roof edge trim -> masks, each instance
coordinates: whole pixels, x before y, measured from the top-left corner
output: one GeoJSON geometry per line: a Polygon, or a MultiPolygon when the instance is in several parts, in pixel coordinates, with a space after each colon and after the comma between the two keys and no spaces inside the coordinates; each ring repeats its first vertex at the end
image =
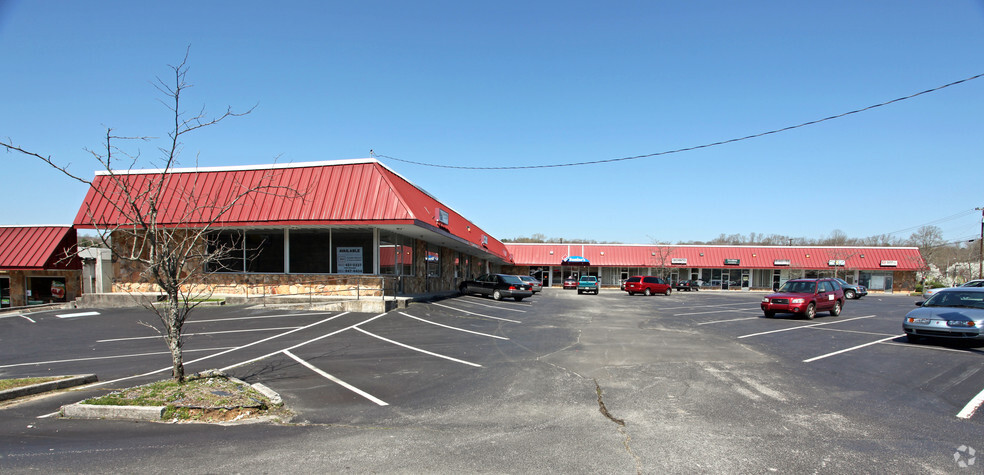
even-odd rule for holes
{"type": "Polygon", "coordinates": [[[295,168],[303,168],[373,163],[382,165],[379,161],[373,158],[362,158],[360,159],[349,159],[311,162],[281,163],[252,165],[230,166],[206,167],[197,167],[162,169],[116,170],[109,171],[103,170],[94,172],[96,176],[123,175],[157,174],[165,172],[172,173],[190,173],[257,170],[265,170],[295,168]]]}

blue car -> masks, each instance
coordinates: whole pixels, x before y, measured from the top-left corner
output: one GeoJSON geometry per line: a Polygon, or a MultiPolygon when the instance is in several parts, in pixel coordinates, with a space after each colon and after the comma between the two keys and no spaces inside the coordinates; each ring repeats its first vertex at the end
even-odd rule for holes
{"type": "Polygon", "coordinates": [[[914,303],[919,307],[907,313],[903,321],[903,328],[909,342],[916,342],[923,338],[954,340],[984,340],[984,287],[958,287],[941,289],[926,300],[914,303]]]}

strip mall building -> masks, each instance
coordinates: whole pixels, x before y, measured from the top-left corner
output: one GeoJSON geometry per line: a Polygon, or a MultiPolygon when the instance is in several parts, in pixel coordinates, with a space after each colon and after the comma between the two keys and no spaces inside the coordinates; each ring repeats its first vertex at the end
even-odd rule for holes
{"type": "Polygon", "coordinates": [[[539,276],[548,285],[560,285],[563,279],[570,276],[591,275],[599,277],[605,286],[618,286],[622,280],[635,275],[659,275],[672,282],[689,279],[702,281],[702,288],[728,290],[772,290],[791,278],[810,277],[837,277],[866,286],[871,290],[888,292],[914,289],[916,282],[916,271],[923,270],[925,265],[917,247],[834,247],[754,246],[664,245],[506,244],[515,265],[509,271],[539,276]],[[566,264],[572,256],[582,257],[573,265],[566,264]]]}
{"type": "MultiPolygon", "coordinates": [[[[75,244],[75,229],[113,229],[124,224],[122,182],[136,190],[157,179],[164,191],[158,202],[158,226],[191,229],[212,228],[210,245],[238,245],[240,249],[218,268],[208,269],[210,289],[221,294],[291,294],[364,285],[390,295],[405,295],[455,290],[462,281],[487,272],[536,275],[548,286],[560,286],[564,277],[587,274],[600,277],[604,285],[615,286],[630,275],[661,275],[670,280],[701,279],[705,288],[766,290],[794,277],[835,276],[885,292],[911,290],[925,264],[917,248],[794,247],[648,245],[504,244],[439,200],[372,158],[325,162],[169,170],[164,181],[160,169],[97,173],[68,234],[44,241],[75,244]],[[219,215],[208,214],[260,182],[274,188],[295,190],[300,198],[277,193],[254,193],[219,215]],[[574,256],[584,257],[575,265],[568,265],[574,256]]],[[[0,263],[0,281],[11,304],[31,303],[53,271],[54,262],[33,262],[28,266],[10,259],[0,263]]],[[[112,292],[157,290],[135,268],[118,260],[112,263],[112,292]]],[[[67,296],[81,293],[75,273],[66,277],[67,296]]],[[[70,272],[82,267],[73,260],[70,272]]],[[[126,245],[115,234],[115,245],[126,245]]],[[[32,232],[21,228],[18,235],[32,232]]]]}

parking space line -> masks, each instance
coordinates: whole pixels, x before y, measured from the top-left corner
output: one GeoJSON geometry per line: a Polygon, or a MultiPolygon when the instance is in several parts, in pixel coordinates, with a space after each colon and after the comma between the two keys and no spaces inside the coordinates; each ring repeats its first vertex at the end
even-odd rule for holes
{"type": "Polygon", "coordinates": [[[498,339],[509,340],[509,338],[500,336],[473,331],[455,327],[434,322],[427,320],[408,314],[404,312],[398,312],[403,315],[423,322],[442,327],[454,330],[498,339]]]}
{"type": "Polygon", "coordinates": [[[709,311],[674,314],[672,316],[683,316],[698,315],[716,313],[721,313],[738,311],[743,310],[740,308],[734,308],[730,309],[724,309],[709,311]]]}
{"type": "MultiPolygon", "coordinates": [[[[527,306],[531,305],[527,302],[507,301],[495,301],[496,303],[508,306],[527,306]]],[[[489,301],[484,297],[480,297],[473,295],[463,296],[468,299],[476,302],[480,300],[489,301]]]]}
{"type": "MultiPolygon", "coordinates": [[[[99,360],[112,359],[128,358],[166,354],[170,355],[170,351],[163,351],[159,352],[151,352],[134,354],[118,355],[98,357],[90,357],[70,359],[33,362],[4,365],[0,366],[0,368],[5,368],[36,365],[64,363],[99,360]]],[[[209,351],[216,351],[228,349],[229,348],[208,348],[206,349],[184,350],[185,353],[209,351]]]]}
{"type": "Polygon", "coordinates": [[[289,351],[283,349],[283,353],[294,360],[318,374],[366,398],[380,406],[387,406],[387,403],[351,385],[314,366],[308,362],[298,357],[289,351]]]}
{"type": "Polygon", "coordinates": [[[100,313],[92,311],[93,312],[83,312],[68,314],[56,314],[55,316],[62,319],[67,318],[71,318],[87,316],[93,316],[100,315],[100,313]]]}
{"type": "MultiPolygon", "coordinates": [[[[302,327],[272,327],[274,328],[251,329],[230,330],[210,332],[194,333],[184,333],[181,337],[200,336],[222,334],[270,331],[288,330],[300,328],[302,327]]],[[[158,339],[163,338],[163,335],[157,335],[153,336],[133,337],[97,340],[98,343],[150,339],[158,339]]]]}
{"type": "Polygon", "coordinates": [[[469,311],[446,305],[437,303],[430,303],[433,305],[442,307],[461,312],[482,317],[487,318],[515,323],[523,323],[520,321],[514,320],[498,317],[491,316],[469,311]]]}
{"type": "Polygon", "coordinates": [[[982,390],[964,406],[964,408],[955,416],[962,419],[968,419],[972,417],[978,408],[980,408],[983,403],[984,405],[984,390],[982,390]]]}
{"type": "MultiPolygon", "coordinates": [[[[185,366],[219,356],[268,341],[327,322],[340,317],[350,312],[343,312],[338,314],[302,327],[255,341],[242,346],[234,347],[200,358],[190,361],[184,362],[185,366]]],[[[76,388],[78,389],[94,387],[147,376],[171,370],[173,366],[170,366],[160,369],[144,373],[102,382],[98,382],[76,388]]],[[[283,350],[279,350],[275,354],[283,350]]]]}
{"type": "Polygon", "coordinates": [[[844,329],[830,328],[811,328],[816,330],[823,331],[840,332],[861,334],[875,336],[890,336],[895,334],[876,332],[871,332],[865,331],[844,329]]]}
{"type": "Polygon", "coordinates": [[[739,339],[781,332],[827,325],[846,322],[855,320],[875,317],[877,315],[867,315],[869,316],[864,316],[847,319],[840,319],[835,321],[806,325],[797,326],[762,332],[744,335],[736,337],[739,339]]]}
{"type": "MultiPolygon", "coordinates": [[[[366,320],[349,326],[291,346],[287,348],[278,350],[270,353],[225,367],[220,369],[222,371],[227,371],[235,368],[253,363],[276,355],[288,351],[293,350],[311,343],[324,339],[355,328],[361,325],[372,321],[386,315],[386,313],[382,313],[366,320]]],[[[348,312],[338,315],[340,316],[348,312]]]]}
{"type": "MultiPolygon", "coordinates": [[[[740,303],[730,303],[726,304],[704,305],[700,305],[697,307],[702,308],[728,307],[746,307],[747,309],[748,304],[740,303]]],[[[682,306],[680,307],[667,307],[661,309],[663,310],[691,309],[695,306],[682,306]]]]}
{"type": "Polygon", "coordinates": [[[392,340],[383,337],[372,333],[356,326],[354,329],[372,337],[409,349],[437,357],[460,363],[476,367],[482,367],[482,365],[465,361],[425,350],[408,345],[392,340]]]}
{"type": "Polygon", "coordinates": [[[503,310],[521,313],[526,313],[526,310],[513,309],[497,306],[491,305],[484,303],[480,303],[476,301],[472,301],[472,299],[461,300],[461,302],[467,305],[475,305],[503,310]]]}
{"type": "Polygon", "coordinates": [[[201,323],[206,323],[221,322],[242,320],[255,319],[278,318],[321,315],[329,314],[333,312],[313,312],[309,313],[300,313],[290,314],[270,315],[235,317],[214,319],[198,320],[189,320],[184,324],[201,323]]]}
{"type": "Polygon", "coordinates": [[[0,319],[11,318],[17,318],[17,317],[26,319],[32,323],[36,323],[36,321],[24,315],[16,314],[12,314],[8,315],[0,315],[0,319]]]}
{"type": "Polygon", "coordinates": [[[900,335],[896,335],[885,338],[871,342],[840,350],[823,355],[803,360],[804,363],[808,363],[822,359],[840,354],[849,352],[854,350],[881,343],[890,340],[905,336],[905,333],[900,335]]]}
{"type": "Polygon", "coordinates": [[[751,320],[763,318],[760,316],[756,316],[754,317],[750,317],[740,318],[725,320],[719,320],[715,321],[698,323],[697,326],[711,324],[731,322],[738,321],[751,320]]]}

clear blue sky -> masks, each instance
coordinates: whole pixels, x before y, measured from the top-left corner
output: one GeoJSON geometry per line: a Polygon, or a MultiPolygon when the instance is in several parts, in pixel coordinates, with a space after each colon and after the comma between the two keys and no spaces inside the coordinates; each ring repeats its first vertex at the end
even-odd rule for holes
{"type": "MultiPolygon", "coordinates": [[[[186,139],[182,166],[217,166],[364,158],[369,152],[413,161],[462,166],[515,166],[590,161],[655,153],[745,136],[850,111],[984,73],[984,0],[760,2],[756,1],[516,2],[422,1],[252,2],[0,1],[0,137],[69,165],[72,171],[90,178],[99,166],[84,149],[99,149],[107,126],[124,135],[165,136],[170,118],[152,82],[166,77],[190,44],[188,111],[256,108],[253,113],[201,132],[186,139]]],[[[895,232],[906,238],[919,224],[938,224],[947,240],[968,239],[980,233],[980,214],[967,211],[984,203],[984,82],[982,78],[916,98],[815,126],[695,151],[600,165],[527,170],[469,171],[434,168],[380,159],[499,239],[533,234],[637,243],[709,240],[723,233],[761,233],[817,238],[839,229],[852,238],[895,232]]],[[[71,223],[86,189],[22,154],[0,153],[0,224],[71,223]]],[[[141,145],[142,158],[155,159],[157,142],[141,145]]]]}

